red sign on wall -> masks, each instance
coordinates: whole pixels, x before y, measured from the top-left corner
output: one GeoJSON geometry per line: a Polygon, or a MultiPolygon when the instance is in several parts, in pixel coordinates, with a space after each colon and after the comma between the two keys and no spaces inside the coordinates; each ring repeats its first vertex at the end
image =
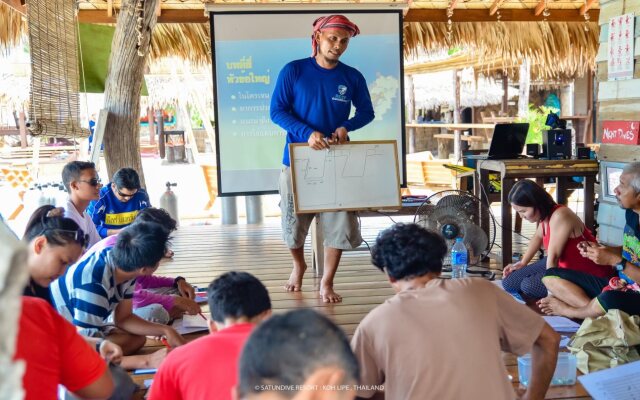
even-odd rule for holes
{"type": "Polygon", "coordinates": [[[636,145],[640,144],[640,134],[639,136],[640,121],[603,121],[603,126],[602,143],[623,144],[627,144],[636,145]]]}

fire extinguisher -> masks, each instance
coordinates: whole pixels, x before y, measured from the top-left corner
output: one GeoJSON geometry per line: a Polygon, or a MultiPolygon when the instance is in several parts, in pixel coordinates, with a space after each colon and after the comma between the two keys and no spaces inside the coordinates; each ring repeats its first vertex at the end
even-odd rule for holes
{"type": "Polygon", "coordinates": [[[163,194],[160,199],[160,208],[165,209],[176,222],[179,226],[179,223],[177,197],[171,189],[172,186],[176,187],[178,183],[174,183],[166,182],[166,190],[163,194]]]}

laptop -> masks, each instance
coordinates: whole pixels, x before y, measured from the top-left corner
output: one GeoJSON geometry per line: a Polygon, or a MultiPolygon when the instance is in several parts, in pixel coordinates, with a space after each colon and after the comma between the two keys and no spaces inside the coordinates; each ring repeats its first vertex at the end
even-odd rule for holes
{"type": "Polygon", "coordinates": [[[494,159],[510,159],[527,158],[522,154],[529,128],[529,123],[503,123],[495,125],[493,134],[489,148],[488,153],[476,155],[468,155],[464,158],[477,160],[494,159]]]}

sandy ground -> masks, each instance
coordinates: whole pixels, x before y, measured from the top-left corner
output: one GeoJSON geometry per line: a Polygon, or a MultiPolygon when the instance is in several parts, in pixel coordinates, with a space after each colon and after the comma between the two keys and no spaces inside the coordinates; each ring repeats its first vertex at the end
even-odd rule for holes
{"type": "MultiPolygon", "coordinates": [[[[161,197],[166,189],[166,182],[178,183],[176,187],[172,188],[178,199],[178,211],[181,224],[187,225],[194,224],[221,224],[221,200],[217,198],[212,208],[208,210],[204,208],[209,199],[202,170],[200,165],[184,163],[170,163],[155,157],[143,157],[142,160],[147,189],[152,205],[159,206],[161,197]]],[[[20,203],[17,190],[0,181],[0,212],[6,219],[20,203]]],[[[59,161],[41,164],[41,171],[38,181],[44,183],[61,181],[61,172],[66,162],[59,161]]],[[[15,220],[9,222],[10,227],[20,236],[28,218],[37,205],[27,202],[24,209],[15,220]]],[[[263,215],[267,217],[281,215],[278,206],[279,195],[263,195],[263,215]]],[[[237,197],[238,223],[245,223],[245,208],[244,197],[237,197]]],[[[101,159],[99,174],[104,185],[111,180],[107,175],[104,159],[101,159]]],[[[209,153],[200,155],[199,162],[204,163],[213,163],[214,155],[209,153]]],[[[65,196],[61,194],[59,202],[63,200],[65,196]]]]}

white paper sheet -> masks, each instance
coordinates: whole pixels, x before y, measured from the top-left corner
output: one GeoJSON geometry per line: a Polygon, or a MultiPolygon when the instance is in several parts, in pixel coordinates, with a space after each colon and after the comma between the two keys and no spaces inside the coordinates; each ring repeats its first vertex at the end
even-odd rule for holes
{"type": "Polygon", "coordinates": [[[184,314],[182,319],[182,323],[183,327],[188,328],[208,328],[208,324],[206,318],[199,314],[193,315],[188,315],[184,314]]]}
{"type": "Polygon", "coordinates": [[[596,400],[640,400],[640,361],[638,361],[613,368],[599,371],[578,377],[578,379],[590,395],[596,400]]]}
{"type": "MultiPolygon", "coordinates": [[[[193,316],[186,315],[181,319],[177,319],[172,323],[172,327],[181,335],[208,330],[208,326],[206,320],[199,315],[193,316]],[[185,318],[187,319],[187,323],[185,325],[185,318]]],[[[207,314],[204,315],[207,316],[207,314]]]]}

